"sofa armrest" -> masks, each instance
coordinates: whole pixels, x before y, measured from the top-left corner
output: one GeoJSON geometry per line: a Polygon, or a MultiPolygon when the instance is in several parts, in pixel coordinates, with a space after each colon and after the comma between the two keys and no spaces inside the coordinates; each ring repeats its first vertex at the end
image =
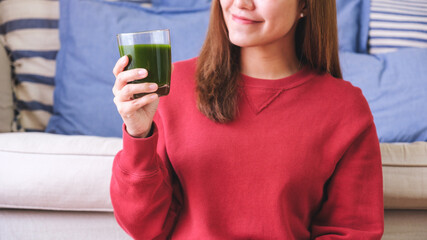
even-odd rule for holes
{"type": "Polygon", "coordinates": [[[1,133],[0,138],[0,193],[0,208],[37,209],[79,211],[100,211],[113,212],[110,200],[109,191],[112,163],[115,155],[122,147],[122,142],[120,138],[107,138],[87,136],[70,136],[41,133],[1,133]]]}

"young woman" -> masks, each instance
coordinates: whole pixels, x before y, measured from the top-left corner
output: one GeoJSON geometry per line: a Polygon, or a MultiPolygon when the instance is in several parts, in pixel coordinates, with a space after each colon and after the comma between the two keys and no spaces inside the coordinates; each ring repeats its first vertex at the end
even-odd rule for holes
{"type": "Polygon", "coordinates": [[[213,0],[210,24],[204,46],[198,58],[175,63],[170,95],[159,100],[156,94],[150,94],[138,99],[132,99],[133,94],[154,92],[158,87],[154,84],[126,84],[131,81],[146,77],[147,71],[140,69],[123,71],[128,61],[126,57],[119,59],[113,71],[116,77],[114,100],[123,119],[123,149],[115,158],[111,183],[111,197],[117,221],[127,233],[137,239],[380,239],[383,231],[382,177],[379,144],[370,109],[360,90],[342,79],[338,58],[335,0],[213,0]]]}

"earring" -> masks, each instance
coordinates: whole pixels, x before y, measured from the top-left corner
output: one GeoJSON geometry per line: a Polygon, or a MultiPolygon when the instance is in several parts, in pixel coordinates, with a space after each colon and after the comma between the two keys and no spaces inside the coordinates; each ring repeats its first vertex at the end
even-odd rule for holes
{"type": "Polygon", "coordinates": [[[304,17],[304,13],[301,13],[300,16],[301,18],[304,17]]]}

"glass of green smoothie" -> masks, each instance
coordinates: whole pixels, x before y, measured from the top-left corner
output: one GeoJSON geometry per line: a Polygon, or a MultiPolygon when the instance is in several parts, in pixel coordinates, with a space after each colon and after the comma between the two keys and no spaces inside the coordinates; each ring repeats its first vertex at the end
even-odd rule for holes
{"type": "MultiPolygon", "coordinates": [[[[171,76],[171,57],[170,34],[168,29],[158,30],[130,33],[121,33],[117,35],[120,57],[127,55],[129,59],[129,62],[125,70],[137,68],[143,68],[148,71],[148,75],[145,79],[136,80],[129,83],[132,84],[150,82],[158,84],[158,90],[155,92],[160,96],[167,96],[170,90],[171,76]]],[[[140,94],[135,94],[133,98],[138,98],[147,94],[145,92],[140,94]]]]}

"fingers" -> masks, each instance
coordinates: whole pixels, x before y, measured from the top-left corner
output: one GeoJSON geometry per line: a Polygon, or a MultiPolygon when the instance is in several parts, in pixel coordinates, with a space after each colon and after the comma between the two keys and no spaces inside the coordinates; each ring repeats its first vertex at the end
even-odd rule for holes
{"type": "Polygon", "coordinates": [[[129,84],[125,85],[121,90],[116,91],[115,96],[119,101],[126,101],[133,100],[133,96],[136,94],[143,93],[150,93],[154,92],[158,89],[158,85],[154,83],[139,83],[137,84],[129,84]]]}
{"type": "Polygon", "coordinates": [[[129,60],[127,56],[126,55],[122,57],[116,62],[116,63],[113,69],[113,74],[114,74],[116,78],[118,74],[123,71],[126,66],[127,66],[128,62],[128,60],[129,60]]]}
{"type": "Polygon", "coordinates": [[[127,118],[132,117],[133,114],[139,109],[157,100],[158,99],[158,95],[154,93],[143,96],[143,97],[129,101],[122,102],[116,97],[114,98],[114,102],[115,102],[119,113],[123,118],[127,118]]]}
{"type": "Polygon", "coordinates": [[[148,74],[147,70],[138,68],[140,69],[134,69],[126,71],[121,72],[117,75],[115,84],[113,88],[113,93],[118,90],[120,90],[130,82],[141,79],[146,78],[148,74]]]}

